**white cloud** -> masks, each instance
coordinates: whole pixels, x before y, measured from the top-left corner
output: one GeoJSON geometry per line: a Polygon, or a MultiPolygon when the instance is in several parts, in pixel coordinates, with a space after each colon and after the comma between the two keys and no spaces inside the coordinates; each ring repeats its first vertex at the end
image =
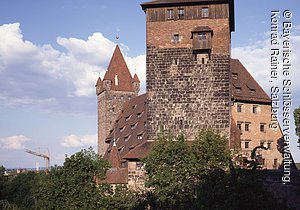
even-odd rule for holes
{"type": "Polygon", "coordinates": [[[23,135],[19,135],[17,136],[13,136],[2,138],[0,138],[0,144],[1,148],[7,149],[11,149],[15,150],[24,149],[24,143],[30,140],[30,139],[23,135]]]}
{"type": "Polygon", "coordinates": [[[73,135],[66,136],[62,138],[61,146],[66,147],[78,147],[89,146],[93,146],[97,145],[97,135],[87,135],[79,136],[75,135],[71,134],[73,135]]]}
{"type": "MultiPolygon", "coordinates": [[[[93,34],[85,40],[74,38],[69,38],[57,37],[57,43],[67,50],[65,52],[54,49],[51,45],[38,46],[24,39],[18,22],[13,24],[8,24],[0,25],[0,75],[1,79],[0,88],[0,105],[11,106],[19,106],[42,109],[43,111],[79,113],[92,113],[96,110],[95,95],[95,84],[100,73],[103,78],[114,49],[115,43],[106,38],[99,32],[93,34]]],[[[134,73],[134,68],[145,88],[145,55],[134,57],[126,57],[131,73],[134,73]]],[[[129,48],[122,44],[120,44],[124,51],[128,52],[129,48]]]]}
{"type": "MultiPolygon", "coordinates": [[[[263,40],[251,43],[247,46],[241,47],[237,47],[232,49],[232,58],[238,58],[252,75],[264,89],[267,92],[269,92],[271,86],[270,79],[270,67],[271,69],[270,60],[271,49],[270,40],[270,33],[266,32],[263,40]]],[[[299,31],[300,33],[300,28],[295,26],[294,30],[292,31],[291,42],[291,47],[292,51],[291,55],[292,61],[291,74],[292,76],[290,77],[293,82],[293,90],[298,91],[298,95],[300,95],[299,91],[300,89],[300,83],[295,80],[296,78],[300,78],[300,73],[297,69],[300,65],[300,61],[299,57],[300,53],[300,38],[299,31]]],[[[283,75],[279,70],[278,75],[283,75]]],[[[278,81],[282,81],[280,76],[278,81]]]]}

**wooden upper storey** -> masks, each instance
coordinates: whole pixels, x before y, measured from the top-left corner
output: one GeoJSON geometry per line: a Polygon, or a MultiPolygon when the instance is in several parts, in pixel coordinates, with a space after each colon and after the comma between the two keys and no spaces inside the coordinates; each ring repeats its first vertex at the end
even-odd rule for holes
{"type": "Polygon", "coordinates": [[[157,0],[141,4],[142,8],[147,15],[147,22],[165,21],[176,20],[189,20],[212,19],[229,19],[230,31],[234,31],[235,28],[234,23],[234,0],[157,0]]]}

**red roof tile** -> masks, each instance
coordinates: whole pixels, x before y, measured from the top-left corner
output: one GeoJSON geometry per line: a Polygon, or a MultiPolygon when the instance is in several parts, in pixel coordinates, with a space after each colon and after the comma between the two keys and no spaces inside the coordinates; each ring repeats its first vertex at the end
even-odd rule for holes
{"type": "Polygon", "coordinates": [[[136,73],[133,78],[133,82],[140,83],[140,81],[136,73]]]}
{"type": "Polygon", "coordinates": [[[129,91],[134,92],[134,89],[132,84],[133,80],[124,58],[118,45],[117,45],[114,52],[105,75],[103,81],[108,80],[112,81],[111,82],[111,88],[112,90],[121,91],[129,91]]]}
{"type": "Polygon", "coordinates": [[[121,162],[118,150],[116,144],[113,144],[109,158],[109,161],[113,169],[114,168],[119,168],[121,166],[121,162]]]}
{"type": "Polygon", "coordinates": [[[146,122],[147,116],[146,101],[147,97],[145,93],[132,99],[124,105],[124,108],[117,120],[113,130],[112,129],[106,140],[109,145],[107,150],[104,156],[107,160],[112,152],[113,146],[113,138],[117,138],[115,141],[121,158],[131,150],[135,148],[136,146],[145,142],[146,140],[146,122]]]}
{"type": "Polygon", "coordinates": [[[232,79],[231,78],[232,85],[232,96],[235,100],[236,101],[241,101],[261,103],[266,103],[270,104],[271,100],[264,90],[261,87],[251,75],[238,59],[231,59],[231,65],[232,79]]]}
{"type": "Polygon", "coordinates": [[[127,184],[128,182],[128,169],[127,167],[125,168],[110,168],[106,173],[106,178],[103,180],[97,180],[97,181],[99,184],[103,183],[114,184],[127,184]]]}

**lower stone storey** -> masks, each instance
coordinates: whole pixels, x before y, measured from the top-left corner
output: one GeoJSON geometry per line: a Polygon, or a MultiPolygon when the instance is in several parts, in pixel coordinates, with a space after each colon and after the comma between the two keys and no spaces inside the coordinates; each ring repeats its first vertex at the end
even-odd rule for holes
{"type": "Polygon", "coordinates": [[[98,153],[99,155],[103,155],[107,149],[107,148],[109,144],[105,143],[105,141],[114,125],[121,112],[124,107],[125,102],[128,101],[137,95],[137,94],[133,92],[117,91],[105,91],[99,95],[98,96],[98,153]]]}
{"type": "Polygon", "coordinates": [[[210,128],[218,130],[229,136],[230,116],[230,56],[221,54],[211,54],[209,60],[203,61],[203,59],[197,60],[200,56],[193,54],[193,50],[188,48],[166,49],[161,49],[150,47],[147,50],[147,87],[148,105],[147,128],[148,140],[156,139],[158,133],[161,128],[174,134],[183,133],[188,140],[194,139],[200,129],[210,128]]]}

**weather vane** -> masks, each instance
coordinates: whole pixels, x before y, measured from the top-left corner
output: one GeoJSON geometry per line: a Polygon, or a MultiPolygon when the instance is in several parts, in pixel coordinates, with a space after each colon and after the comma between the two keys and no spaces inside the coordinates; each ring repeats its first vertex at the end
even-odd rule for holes
{"type": "Polygon", "coordinates": [[[119,35],[120,29],[117,29],[116,39],[117,43],[120,37],[119,35]]]}

